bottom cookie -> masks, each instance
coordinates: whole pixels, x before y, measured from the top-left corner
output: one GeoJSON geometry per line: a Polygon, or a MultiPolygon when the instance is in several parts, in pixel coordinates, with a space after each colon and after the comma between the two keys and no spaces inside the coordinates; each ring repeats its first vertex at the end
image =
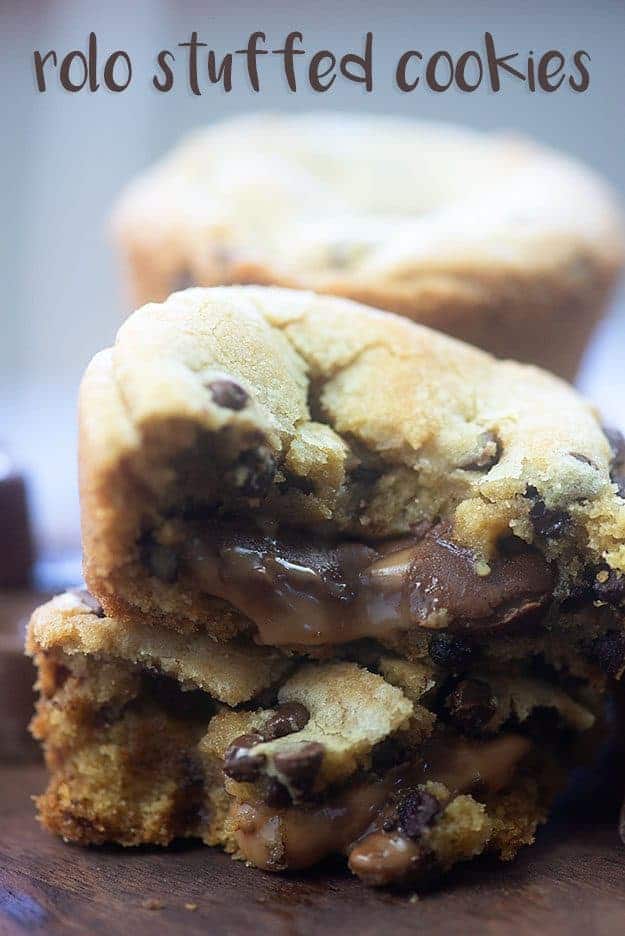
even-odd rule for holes
{"type": "Polygon", "coordinates": [[[185,638],[150,627],[129,633],[103,614],[88,596],[67,594],[38,609],[31,622],[27,646],[38,667],[39,703],[31,730],[43,743],[51,778],[48,788],[37,803],[42,824],[65,839],[81,843],[167,844],[179,837],[196,837],[264,870],[305,869],[336,853],[345,855],[350,870],[367,884],[420,886],[459,862],[490,850],[507,860],[532,840],[569,768],[597,744],[601,686],[579,680],[571,693],[549,678],[525,671],[522,664],[485,664],[461,675],[424,661],[407,661],[370,642],[343,648],[343,658],[313,662],[240,642],[218,645],[202,635],[185,638]]]}

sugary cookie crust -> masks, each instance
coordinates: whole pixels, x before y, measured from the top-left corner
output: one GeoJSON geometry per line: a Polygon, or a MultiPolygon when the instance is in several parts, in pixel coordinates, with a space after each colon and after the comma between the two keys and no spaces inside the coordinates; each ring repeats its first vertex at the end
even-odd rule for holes
{"type": "Polygon", "coordinates": [[[625,572],[625,502],[611,476],[614,454],[593,409],[566,384],[534,368],[502,361],[402,319],[342,300],[277,289],[228,287],[175,293],[166,303],[141,308],[121,328],[114,347],[96,356],[83,379],[80,409],[80,468],[86,579],[108,612],[129,619],[149,612],[155,621],[182,630],[202,624],[221,640],[248,627],[235,610],[190,588],[147,578],[140,561],[140,541],[146,530],[158,525],[162,545],[188,535],[176,518],[186,499],[197,505],[238,504],[238,510],[348,537],[374,539],[402,535],[439,517],[453,518],[454,536],[487,564],[500,538],[511,533],[559,560],[561,574],[575,577],[585,565],[625,572]],[[566,535],[544,539],[532,523],[532,504],[567,519],[566,535]],[[246,402],[233,407],[221,398],[224,385],[240,387],[246,402]],[[249,489],[251,459],[255,471],[251,479],[263,488],[249,489]]]}
{"type": "Polygon", "coordinates": [[[315,790],[334,783],[342,782],[359,768],[369,764],[371,752],[375,745],[399,731],[408,728],[413,714],[413,706],[400,689],[391,686],[380,676],[347,662],[333,662],[325,664],[309,664],[302,667],[279,688],[278,699],[279,703],[297,702],[305,706],[311,717],[302,729],[287,736],[259,744],[253,751],[266,759],[265,769],[269,776],[275,776],[288,788],[288,778],[282,775],[279,765],[279,755],[298,749],[302,745],[323,742],[324,754],[319,771],[315,779],[315,790]]]}
{"type": "Polygon", "coordinates": [[[130,628],[111,618],[93,613],[76,594],[69,592],[54,598],[34,612],[29,630],[27,649],[31,652],[61,652],[67,655],[90,655],[105,659],[116,659],[147,666],[152,670],[175,678],[185,689],[201,689],[220,702],[233,706],[246,702],[280,681],[293,668],[288,658],[275,651],[247,642],[236,641],[217,643],[204,633],[182,636],[171,630],[159,630],[147,621],[136,623],[130,628]]]}
{"type": "Polygon", "coordinates": [[[464,129],[377,117],[261,115],[225,121],[193,136],[127,188],[115,212],[114,230],[130,275],[134,302],[163,299],[180,285],[215,285],[240,282],[305,288],[359,300],[412,318],[505,357],[531,361],[572,378],[589,335],[603,309],[623,257],[623,234],[613,196],[589,170],[550,150],[514,136],[475,133],[464,129]]]}

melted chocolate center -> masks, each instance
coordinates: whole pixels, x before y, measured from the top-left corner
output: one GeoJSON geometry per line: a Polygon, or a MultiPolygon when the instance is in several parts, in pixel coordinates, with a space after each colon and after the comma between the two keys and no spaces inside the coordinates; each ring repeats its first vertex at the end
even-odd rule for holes
{"type": "MultiPolygon", "coordinates": [[[[460,740],[433,740],[425,746],[422,761],[394,769],[381,779],[366,778],[317,806],[274,808],[262,802],[235,802],[231,807],[231,819],[242,855],[258,867],[271,870],[310,867],[329,854],[351,850],[355,842],[359,842],[359,862],[365,864],[373,843],[368,836],[381,834],[384,805],[392,796],[430,780],[442,781],[453,795],[474,790],[497,792],[510,784],[519,763],[530,750],[532,742],[518,735],[509,734],[484,742],[460,740]]],[[[414,847],[402,836],[402,865],[414,856],[414,847]]],[[[396,849],[385,857],[392,866],[392,877],[401,877],[396,849]]],[[[381,858],[376,853],[375,859],[378,864],[381,858]]]]}
{"type": "Polygon", "coordinates": [[[188,542],[184,562],[206,593],[230,602],[256,625],[260,642],[277,646],[337,644],[365,637],[380,637],[413,627],[476,631],[499,628],[542,610],[553,592],[553,575],[541,554],[529,548],[498,556],[485,571],[470,551],[453,543],[445,526],[438,526],[421,538],[406,538],[372,546],[357,542],[330,542],[304,533],[271,535],[223,522],[188,542]]]}

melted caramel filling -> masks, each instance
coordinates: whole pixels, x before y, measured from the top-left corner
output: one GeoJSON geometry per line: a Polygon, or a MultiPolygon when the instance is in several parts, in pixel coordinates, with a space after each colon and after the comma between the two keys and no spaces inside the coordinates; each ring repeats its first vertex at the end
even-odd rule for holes
{"type": "Polygon", "coordinates": [[[374,830],[365,835],[349,853],[349,869],[366,882],[375,886],[387,886],[391,884],[404,882],[409,876],[411,871],[419,867],[423,854],[419,844],[398,832],[387,833],[379,830],[374,830]]]}
{"type": "Polygon", "coordinates": [[[474,555],[450,541],[444,527],[436,528],[422,538],[403,539],[372,546],[354,542],[331,543],[311,536],[269,536],[225,523],[191,539],[186,548],[185,563],[204,592],[229,602],[256,625],[259,642],[276,646],[299,646],[343,643],[365,637],[377,638],[414,625],[429,628],[447,626],[476,631],[500,627],[538,610],[548,601],[554,585],[551,572],[540,554],[527,550],[495,559],[487,575],[478,574],[474,555]]]}
{"type": "MultiPolygon", "coordinates": [[[[363,836],[378,832],[380,813],[390,796],[430,780],[443,782],[453,795],[481,788],[494,793],[509,785],[519,762],[530,750],[531,741],[518,735],[506,734],[485,742],[458,739],[453,741],[434,740],[425,745],[420,763],[394,769],[381,779],[363,780],[318,806],[307,808],[301,807],[273,808],[262,802],[235,802],[229,811],[242,856],[258,867],[270,870],[299,869],[311,866],[330,854],[349,851],[351,845],[363,836]]],[[[404,838],[400,844],[387,840],[377,842],[375,861],[380,862],[380,848],[395,868],[414,859],[419,850],[417,845],[404,838]]]]}

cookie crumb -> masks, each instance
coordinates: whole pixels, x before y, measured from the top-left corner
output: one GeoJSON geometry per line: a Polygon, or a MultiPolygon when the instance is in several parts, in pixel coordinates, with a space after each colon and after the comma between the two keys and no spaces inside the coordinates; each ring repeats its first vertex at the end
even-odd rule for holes
{"type": "Polygon", "coordinates": [[[417,893],[413,893],[410,897],[409,899],[409,903],[414,904],[419,902],[420,898],[418,894],[417,893]]]}
{"type": "Polygon", "coordinates": [[[189,911],[196,911],[198,907],[197,903],[191,902],[187,902],[184,904],[184,908],[189,911]]]}
{"type": "Polygon", "coordinates": [[[481,577],[486,577],[491,574],[491,567],[487,562],[483,560],[478,560],[474,565],[474,569],[477,575],[481,577]]]}

